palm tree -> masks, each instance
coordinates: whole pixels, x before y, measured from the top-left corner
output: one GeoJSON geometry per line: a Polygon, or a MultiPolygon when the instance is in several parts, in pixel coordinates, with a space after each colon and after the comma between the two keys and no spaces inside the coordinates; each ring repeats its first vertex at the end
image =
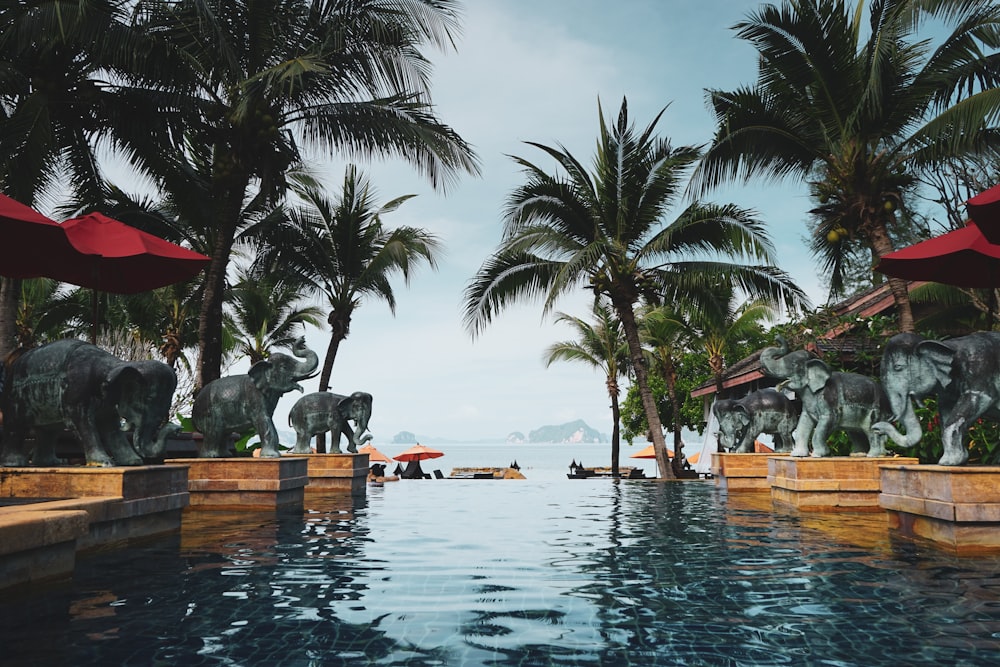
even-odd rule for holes
{"type": "MultiPolygon", "coordinates": [[[[53,189],[70,187],[77,197],[94,200],[101,195],[102,181],[95,148],[96,139],[104,135],[116,110],[124,103],[122,90],[105,84],[105,74],[117,71],[131,52],[133,31],[121,20],[122,3],[111,0],[90,0],[78,2],[7,2],[0,6],[0,190],[27,205],[45,204],[53,189]]],[[[20,282],[4,277],[0,282],[0,356],[4,356],[14,347],[20,282]]],[[[139,99],[128,102],[129,111],[139,117],[146,115],[139,99]]]]}
{"type": "Polygon", "coordinates": [[[238,353],[254,364],[269,357],[273,347],[291,348],[302,333],[301,329],[307,324],[318,327],[323,312],[317,307],[300,305],[304,296],[301,285],[284,279],[280,273],[271,271],[263,272],[242,268],[237,272],[237,283],[230,289],[228,323],[234,336],[238,353]]]}
{"type": "Polygon", "coordinates": [[[681,406],[683,402],[677,389],[678,374],[677,369],[679,356],[690,348],[691,342],[696,335],[684,317],[673,308],[665,306],[644,308],[639,321],[640,337],[646,349],[652,371],[658,374],[664,381],[667,396],[670,402],[674,455],[672,462],[674,475],[679,477],[684,459],[683,450],[681,406]]]}
{"type": "Polygon", "coordinates": [[[524,158],[514,158],[526,173],[527,182],[508,195],[501,243],[465,289],[463,319],[474,337],[506,306],[520,299],[544,296],[544,312],[548,312],[560,296],[575,287],[589,286],[595,293],[607,296],[626,335],[636,383],[651,430],[660,476],[671,476],[662,427],[649,385],[634,308],[640,299],[681,301],[706,286],[729,280],[748,293],[798,305],[806,297],[771,261],[771,246],[761,225],[749,212],[732,205],[692,203],[669,226],[662,223],[668,208],[680,196],[682,178],[700,156],[696,147],[676,147],[652,134],[663,111],[640,133],[630,124],[624,98],[615,125],[607,126],[600,109],[600,134],[592,174],[567,150],[528,142],[561,165],[564,175],[550,175],[524,158]],[[742,265],[730,260],[747,257],[762,261],[765,265],[742,265]]]}
{"type": "Polygon", "coordinates": [[[718,285],[711,297],[702,302],[707,306],[692,313],[691,325],[697,331],[693,343],[699,345],[705,350],[716,387],[716,395],[721,395],[727,355],[747,340],[754,340],[763,335],[762,322],[771,321],[777,316],[777,310],[774,305],[762,300],[745,301],[738,298],[729,285],[718,285]]]}
{"type": "Polygon", "coordinates": [[[159,94],[169,113],[116,128],[116,139],[130,157],[153,172],[176,172],[176,163],[194,163],[190,153],[205,151],[211,168],[213,242],[199,321],[199,377],[202,385],[220,376],[222,349],[223,304],[227,272],[235,238],[246,221],[241,217],[248,201],[277,204],[287,192],[286,172],[301,162],[300,148],[306,145],[350,155],[401,157],[414,165],[438,187],[462,172],[479,172],[472,150],[458,135],[435,117],[428,93],[429,63],[421,51],[422,45],[449,46],[458,19],[454,0],[360,0],[352,2],[213,0],[183,0],[169,3],[148,0],[137,3],[138,24],[159,41],[151,53],[159,57],[158,66],[135,71],[145,89],[159,94]]]}
{"type": "MultiPolygon", "coordinates": [[[[405,195],[378,206],[377,193],[368,180],[352,165],[347,167],[341,191],[336,200],[331,200],[318,188],[312,185],[296,186],[296,191],[307,206],[290,212],[290,223],[273,238],[274,246],[260,255],[258,261],[294,275],[312,291],[324,297],[330,310],[326,319],[331,328],[330,341],[320,374],[319,391],[329,391],[333,366],[341,344],[349,335],[353,315],[366,298],[382,301],[395,313],[396,297],[390,279],[399,274],[407,285],[415,269],[422,263],[436,269],[440,243],[434,236],[422,229],[406,226],[389,229],[383,225],[382,216],[395,210],[414,195],[405,195]]],[[[325,452],[325,438],[318,436],[317,452],[325,452]]]]}
{"type": "MultiPolygon", "coordinates": [[[[760,54],[757,84],[732,91],[708,91],[718,128],[692,183],[703,189],[729,180],[756,177],[809,179],[811,194],[816,199],[814,241],[835,292],[843,282],[841,246],[860,239],[876,260],[893,250],[892,231],[917,175],[952,157],[996,148],[998,135],[994,125],[1000,113],[1000,75],[995,55],[986,56],[981,47],[1000,47],[1000,5],[990,0],[882,0],[869,3],[869,22],[864,23],[864,0],[852,9],[846,0],[786,0],[779,5],[765,4],[734,27],[739,37],[751,43],[760,54]],[[950,30],[935,48],[917,34],[930,19],[950,30]]],[[[904,332],[914,327],[905,280],[888,278],[904,332]]]]}
{"type": "Polygon", "coordinates": [[[564,313],[558,313],[556,321],[568,324],[575,331],[577,339],[555,343],[546,350],[545,357],[547,367],[556,361],[579,362],[600,370],[605,374],[607,391],[610,398],[613,421],[611,467],[613,476],[619,476],[620,426],[620,388],[617,379],[627,376],[629,365],[628,347],[619,322],[609,306],[599,299],[594,302],[592,323],[564,313]]]}

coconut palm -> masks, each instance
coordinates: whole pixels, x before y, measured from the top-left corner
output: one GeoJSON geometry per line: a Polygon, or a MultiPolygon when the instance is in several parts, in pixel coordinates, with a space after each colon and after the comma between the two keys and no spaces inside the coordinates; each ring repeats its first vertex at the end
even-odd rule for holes
{"type": "MultiPolygon", "coordinates": [[[[948,158],[996,148],[998,136],[994,126],[1000,113],[1000,74],[996,55],[983,52],[1000,46],[1000,5],[990,0],[884,0],[868,2],[869,21],[864,21],[866,1],[858,0],[852,8],[846,0],[786,0],[779,5],[765,4],[735,26],[738,36],[752,44],[760,55],[757,83],[730,91],[708,91],[718,130],[692,182],[700,189],[733,180],[755,177],[808,179],[814,201],[813,247],[830,275],[834,292],[843,283],[841,248],[861,240],[876,259],[893,250],[892,227],[901,208],[905,210],[915,176],[948,158]],[[918,33],[931,20],[945,34],[936,46],[918,33]]],[[[903,331],[914,330],[905,280],[889,278],[903,331]]]]}
{"type": "Polygon", "coordinates": [[[606,386],[611,403],[613,421],[611,467],[613,476],[619,476],[620,426],[619,378],[627,376],[629,365],[628,347],[619,322],[608,304],[599,299],[594,302],[592,323],[564,313],[557,313],[557,321],[568,325],[575,331],[576,339],[554,343],[544,352],[547,367],[557,361],[562,361],[583,363],[604,373],[606,386]]]}
{"type": "Polygon", "coordinates": [[[761,223],[749,212],[732,205],[692,203],[670,224],[663,224],[668,208],[681,196],[682,179],[700,156],[695,147],[672,147],[669,141],[653,136],[661,111],[641,133],[630,124],[624,99],[615,124],[608,126],[600,109],[600,133],[592,174],[567,150],[528,142],[555,160],[563,172],[553,176],[525,159],[514,157],[526,173],[526,182],[507,197],[502,240],[493,255],[484,262],[464,293],[464,320],[469,331],[475,336],[505,307],[521,299],[544,296],[544,313],[549,311],[559,297],[576,287],[587,287],[609,299],[628,342],[635,380],[651,430],[660,476],[671,476],[662,427],[648,381],[634,308],[641,298],[682,300],[708,285],[729,281],[748,294],[771,297],[780,302],[797,304],[806,300],[803,293],[771,262],[771,246],[761,223]],[[763,262],[757,266],[737,262],[746,258],[763,262]]]}
{"type": "Polygon", "coordinates": [[[703,348],[708,358],[708,362],[715,382],[717,396],[722,394],[726,357],[749,340],[757,341],[763,334],[762,323],[774,320],[778,313],[774,305],[763,300],[740,300],[730,286],[723,283],[710,291],[711,295],[701,301],[704,307],[691,313],[690,318],[691,326],[697,332],[693,338],[692,344],[703,348]]]}
{"type": "Polygon", "coordinates": [[[354,155],[404,158],[439,186],[461,173],[479,171],[470,147],[455,133],[435,117],[428,93],[429,63],[420,49],[426,45],[449,46],[458,19],[454,0],[360,0],[353,2],[318,2],[306,0],[183,0],[168,3],[153,0],[137,2],[136,14],[139,25],[160,40],[158,68],[136,69],[145,90],[157,92],[171,113],[156,116],[155,128],[169,128],[177,120],[184,136],[149,131],[150,120],[117,129],[116,138],[128,156],[157,173],[167,164],[191,162],[190,151],[207,150],[211,167],[211,215],[214,234],[199,323],[199,377],[202,384],[219,377],[222,351],[222,308],[227,272],[235,239],[246,221],[242,215],[249,200],[275,204],[287,193],[286,172],[301,162],[300,148],[307,146],[354,155]],[[164,136],[172,140],[164,147],[156,140],[164,136]]]}
{"type": "MultiPolygon", "coordinates": [[[[48,204],[53,189],[70,189],[76,196],[90,200],[99,198],[103,186],[95,148],[97,138],[104,137],[124,102],[123,90],[106,84],[106,75],[119,70],[133,52],[135,34],[121,19],[122,3],[111,0],[89,0],[78,2],[8,2],[0,5],[0,191],[28,205],[48,204]]],[[[15,322],[21,288],[17,280],[4,278],[0,287],[0,356],[11,350],[15,340],[15,322]]],[[[127,102],[129,112],[141,117],[147,114],[140,99],[127,102]]]]}
{"type": "MultiPolygon", "coordinates": [[[[440,245],[436,237],[422,229],[408,226],[389,228],[383,224],[382,216],[395,210],[414,195],[401,196],[381,205],[377,204],[377,193],[368,180],[352,165],[346,168],[342,189],[333,201],[314,185],[296,185],[295,190],[306,206],[289,211],[289,225],[272,238],[273,246],[259,255],[258,261],[294,275],[314,293],[323,297],[329,309],[330,341],[320,374],[319,391],[327,391],[330,387],[332,371],[341,343],[349,336],[354,313],[367,298],[384,302],[395,314],[396,298],[391,281],[398,274],[407,285],[416,268],[424,263],[436,269],[440,245]]],[[[321,435],[317,440],[317,452],[325,451],[325,439],[321,435]]]]}
{"type": "Polygon", "coordinates": [[[677,389],[678,372],[677,367],[680,356],[689,350],[696,334],[684,317],[673,308],[665,306],[643,308],[639,321],[640,335],[649,359],[651,371],[657,374],[663,379],[671,409],[671,424],[673,436],[674,457],[672,461],[674,475],[679,476],[684,460],[683,448],[681,407],[683,402],[677,389]]]}
{"type": "Polygon", "coordinates": [[[237,274],[237,281],[231,289],[229,298],[228,323],[236,341],[236,348],[239,354],[248,358],[252,365],[268,357],[274,347],[292,348],[305,325],[319,326],[322,312],[318,307],[302,305],[304,294],[301,285],[294,281],[290,282],[277,272],[260,272],[240,267],[237,274]]]}

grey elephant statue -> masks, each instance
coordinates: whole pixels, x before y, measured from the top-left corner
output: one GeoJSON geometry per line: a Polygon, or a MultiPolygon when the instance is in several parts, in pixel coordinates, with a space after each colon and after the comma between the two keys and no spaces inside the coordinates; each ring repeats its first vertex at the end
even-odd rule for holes
{"type": "Polygon", "coordinates": [[[297,437],[293,453],[302,454],[311,453],[309,442],[313,436],[327,431],[331,432],[331,453],[341,453],[340,444],[341,435],[346,436],[348,443],[347,448],[350,453],[357,453],[357,447],[372,439],[372,434],[366,434],[372,410],[372,395],[364,392],[353,392],[350,397],[326,392],[315,392],[303,396],[294,404],[289,413],[289,424],[296,430],[297,437]],[[354,421],[355,429],[351,429],[349,421],[354,421]]]}
{"type": "Polygon", "coordinates": [[[779,385],[793,390],[802,403],[802,410],[795,429],[794,444],[790,454],[794,456],[810,456],[817,457],[830,456],[827,439],[833,432],[846,431],[852,443],[852,451],[858,453],[867,451],[869,457],[885,456],[886,435],[873,429],[873,425],[886,419],[891,413],[886,395],[873,379],[859,374],[832,371],[826,363],[804,350],[789,352],[787,342],[778,335],[778,346],[765,348],[761,353],[760,362],[765,374],[785,380],[779,385]]]}
{"type": "Polygon", "coordinates": [[[728,451],[745,453],[754,451],[754,442],[758,435],[765,433],[774,435],[777,452],[791,450],[793,443],[793,431],[799,419],[801,410],[800,403],[790,399],[772,387],[752,392],[741,399],[722,399],[715,402],[713,411],[719,423],[719,444],[728,451]]]}
{"type": "Polygon", "coordinates": [[[890,404],[893,421],[898,421],[906,432],[904,436],[887,420],[874,426],[899,446],[911,447],[919,443],[922,433],[913,402],[937,394],[944,452],[938,463],[945,466],[964,465],[968,460],[967,436],[969,427],[982,417],[995,421],[1000,420],[1000,332],[979,332],[965,336],[943,341],[925,339],[913,333],[902,333],[892,337],[884,348],[881,371],[882,384],[890,404]]]}
{"type": "Polygon", "coordinates": [[[162,459],[167,439],[181,429],[168,421],[177,381],[173,368],[159,361],[124,361],[100,348],[80,340],[65,339],[26,351],[9,359],[0,405],[4,418],[4,434],[0,465],[23,466],[30,462],[38,467],[63,463],[55,457],[55,443],[60,431],[69,426],[80,441],[87,466],[134,466],[162,459]],[[27,443],[31,433],[35,435],[33,450],[27,443]],[[127,436],[125,428],[132,431],[131,441],[127,436]]]}
{"type": "Polygon", "coordinates": [[[242,433],[254,427],[261,440],[261,457],[280,457],[278,437],[273,421],[273,413],[281,396],[293,390],[304,391],[298,382],[311,377],[318,365],[318,355],[306,347],[304,337],[299,337],[292,348],[292,356],[280,353],[275,353],[253,365],[246,374],[220,378],[206,384],[198,394],[192,407],[191,419],[194,425],[203,435],[199,456],[207,458],[228,457],[228,438],[233,433],[242,433]]]}

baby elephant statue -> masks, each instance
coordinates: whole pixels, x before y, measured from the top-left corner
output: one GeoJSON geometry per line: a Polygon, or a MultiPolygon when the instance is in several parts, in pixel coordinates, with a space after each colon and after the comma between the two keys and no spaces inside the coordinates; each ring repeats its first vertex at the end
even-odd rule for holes
{"type": "Polygon", "coordinates": [[[774,434],[777,451],[789,451],[793,444],[793,432],[800,415],[800,405],[772,387],[753,392],[739,400],[723,399],[716,401],[712,409],[719,423],[719,444],[727,450],[739,453],[746,453],[754,451],[754,441],[760,433],[774,434]]]}
{"type": "Polygon", "coordinates": [[[315,392],[303,396],[292,407],[289,414],[289,424],[296,430],[297,438],[293,453],[302,454],[310,453],[310,441],[313,436],[327,431],[331,432],[331,453],[342,453],[339,444],[342,433],[348,440],[348,452],[357,453],[357,447],[372,439],[372,434],[366,434],[372,409],[372,395],[364,392],[354,392],[349,397],[328,392],[315,392]],[[348,420],[354,421],[355,427],[352,432],[348,420]]]}
{"type": "Polygon", "coordinates": [[[817,457],[829,456],[827,441],[832,433],[842,430],[848,432],[854,452],[866,452],[869,457],[886,456],[884,445],[888,437],[873,426],[891,414],[888,400],[880,385],[871,378],[859,374],[832,371],[826,363],[804,350],[789,352],[786,341],[778,336],[778,346],[765,348],[761,353],[760,362],[764,372],[771,376],[785,379],[782,385],[794,391],[802,403],[802,411],[795,430],[795,443],[790,455],[795,456],[810,456],[817,457]]]}
{"type": "Polygon", "coordinates": [[[906,434],[902,434],[887,420],[876,425],[876,429],[890,437],[900,447],[914,447],[921,439],[921,426],[913,402],[937,394],[942,432],[943,454],[938,463],[944,466],[961,466],[968,462],[968,430],[980,417],[1000,422],[1000,332],[980,332],[943,341],[929,340],[912,333],[902,333],[892,337],[885,345],[881,368],[882,384],[890,402],[893,418],[899,421],[906,434]]]}
{"type": "Polygon", "coordinates": [[[0,407],[4,418],[4,436],[0,464],[7,466],[25,466],[31,461],[36,467],[63,463],[55,457],[55,442],[60,432],[69,425],[79,439],[88,466],[126,466],[141,465],[162,458],[167,438],[180,430],[179,425],[167,423],[177,382],[173,368],[159,361],[126,361],[82,340],[66,339],[29,350],[9,360],[0,407]],[[33,454],[25,439],[32,431],[35,436],[33,454]],[[131,443],[123,428],[123,423],[132,433],[131,443]]]}
{"type": "Polygon", "coordinates": [[[305,346],[305,337],[299,337],[291,351],[301,362],[286,354],[276,353],[252,366],[247,374],[223,377],[206,384],[198,394],[192,407],[191,419],[194,425],[204,436],[200,450],[200,457],[215,458],[228,456],[228,437],[233,433],[241,433],[255,427],[261,441],[261,457],[280,457],[278,438],[272,417],[280,397],[291,390],[304,390],[297,382],[309,378],[318,366],[318,356],[305,346]]]}

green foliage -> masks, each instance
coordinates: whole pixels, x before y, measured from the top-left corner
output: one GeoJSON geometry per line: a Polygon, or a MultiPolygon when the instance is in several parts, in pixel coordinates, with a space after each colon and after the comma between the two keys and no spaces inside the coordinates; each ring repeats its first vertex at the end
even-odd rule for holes
{"type": "MultiPolygon", "coordinates": [[[[936,397],[924,399],[916,408],[916,413],[921,425],[922,437],[915,447],[908,449],[899,447],[890,441],[886,449],[902,456],[916,456],[922,464],[935,464],[943,454],[942,429],[936,397]]],[[[1000,464],[1000,424],[980,418],[970,428],[965,440],[969,450],[969,464],[996,465],[1000,464]]]]}
{"type": "MultiPolygon", "coordinates": [[[[683,399],[681,406],[681,428],[691,429],[700,433],[704,430],[703,411],[703,402],[701,398],[693,398],[690,393],[698,386],[709,380],[711,376],[705,354],[700,352],[680,354],[676,365],[677,375],[677,396],[683,399]]],[[[622,437],[631,444],[637,438],[644,442],[647,438],[648,424],[637,387],[631,385],[621,406],[622,437]]],[[[665,429],[669,432],[673,430],[673,406],[668,395],[666,383],[661,374],[650,372],[649,377],[650,387],[657,405],[659,415],[665,429]]]]}

